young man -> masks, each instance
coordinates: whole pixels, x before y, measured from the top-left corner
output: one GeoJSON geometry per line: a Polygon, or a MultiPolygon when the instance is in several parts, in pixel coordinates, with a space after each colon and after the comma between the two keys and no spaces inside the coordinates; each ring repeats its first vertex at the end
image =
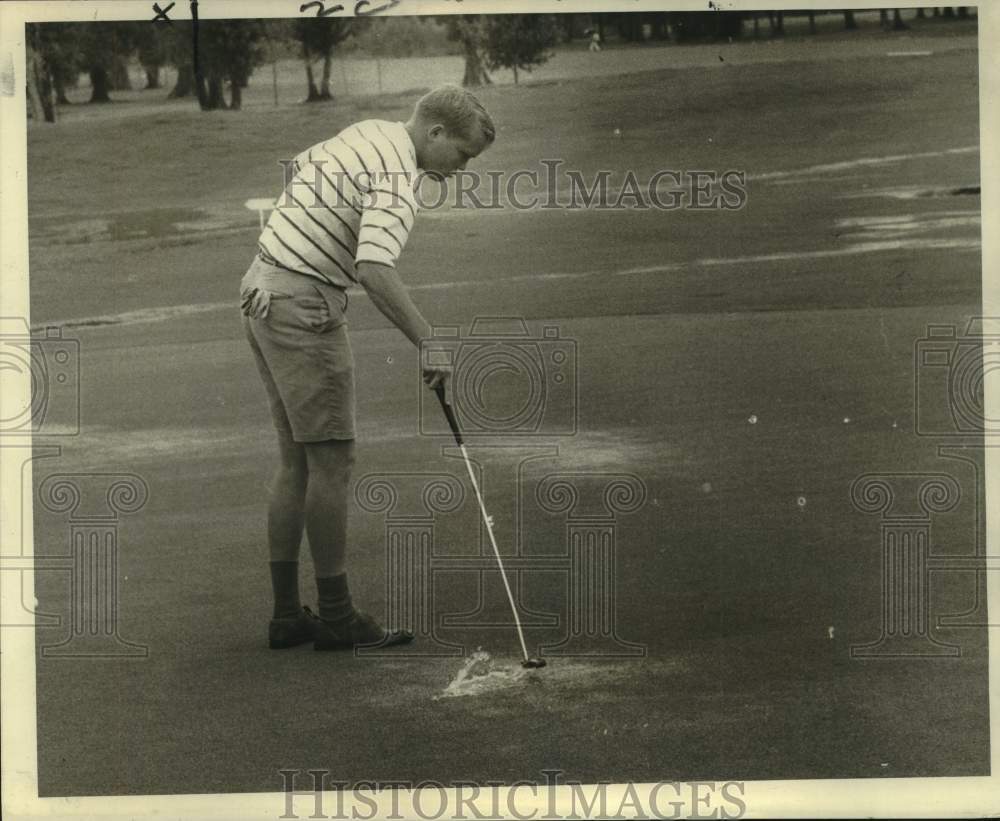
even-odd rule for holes
{"type": "MultiPolygon", "coordinates": [[[[398,644],[413,640],[410,633],[388,630],[352,605],[345,566],[348,494],[354,455],[354,363],[346,327],[347,287],[359,284],[377,307],[416,345],[431,334],[431,327],[413,303],[394,268],[418,211],[414,190],[421,171],[442,182],[493,142],[496,133],[490,116],[476,98],[463,89],[445,85],[420,98],[408,122],[362,121],[301,153],[286,171],[286,187],[259,239],[259,252],[240,284],[243,322],[267,395],[278,436],[280,461],[271,490],[267,523],[274,610],[269,629],[270,648],[285,648],[312,641],[316,650],[347,648],[362,644],[398,644]],[[318,591],[318,618],[299,602],[298,555],[304,528],[308,536],[318,591]]],[[[423,381],[431,389],[448,379],[447,370],[423,368],[423,381]]]]}

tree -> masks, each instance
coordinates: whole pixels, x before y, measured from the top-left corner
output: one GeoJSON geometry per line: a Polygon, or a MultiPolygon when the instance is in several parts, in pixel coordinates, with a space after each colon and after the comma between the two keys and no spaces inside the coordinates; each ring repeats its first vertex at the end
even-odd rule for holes
{"type": "Polygon", "coordinates": [[[630,42],[640,42],[643,38],[643,14],[635,12],[623,12],[614,15],[616,24],[619,34],[623,40],[630,42]]]}
{"type": "Polygon", "coordinates": [[[172,25],[163,27],[162,43],[164,52],[164,63],[173,65],[177,72],[177,79],[174,88],[168,93],[168,99],[188,97],[195,91],[195,84],[192,43],[193,33],[193,27],[191,21],[179,20],[172,25]]]}
{"type": "Polygon", "coordinates": [[[663,41],[669,39],[669,14],[665,12],[655,12],[651,14],[652,22],[652,30],[651,35],[653,40],[663,41]]]}
{"type": "Polygon", "coordinates": [[[296,20],[293,33],[301,48],[301,55],[305,65],[307,80],[307,102],[328,101],[333,99],[330,87],[333,54],[334,48],[352,34],[357,24],[353,18],[333,17],[304,17],[296,20]],[[313,64],[318,58],[323,60],[321,81],[317,84],[314,73],[313,64]]]}
{"type": "Polygon", "coordinates": [[[109,70],[109,82],[111,90],[116,91],[123,91],[132,90],[132,85],[128,70],[128,57],[116,53],[112,59],[109,70]]]}
{"type": "Polygon", "coordinates": [[[137,57],[146,75],[146,89],[160,89],[160,69],[166,61],[168,32],[164,30],[173,26],[152,25],[148,22],[144,21],[137,24],[133,34],[133,42],[136,48],[137,57]]]}
{"type": "Polygon", "coordinates": [[[513,69],[515,84],[518,83],[519,70],[530,71],[536,66],[545,63],[549,58],[548,49],[555,45],[557,32],[552,15],[509,14],[487,17],[485,45],[488,66],[492,70],[503,67],[513,69]]]}
{"type": "MultiPolygon", "coordinates": [[[[703,39],[735,39],[741,37],[744,12],[715,11],[699,12],[669,12],[677,42],[684,42],[703,39]]],[[[760,32],[756,13],[754,15],[754,32],[755,36],[760,32]]],[[[773,12],[768,12],[773,33],[774,25],[773,12]]]]}
{"type": "Polygon", "coordinates": [[[854,11],[844,11],[845,29],[850,30],[856,30],[858,26],[854,16],[854,11]]]}
{"type": "Polygon", "coordinates": [[[135,22],[110,23],[112,27],[107,38],[107,48],[110,52],[107,56],[108,76],[110,91],[123,91],[132,90],[132,84],[128,69],[130,60],[136,50],[137,41],[140,31],[151,27],[148,22],[135,22]]]}
{"type": "Polygon", "coordinates": [[[74,29],[77,33],[80,56],[80,65],[90,76],[92,90],[90,103],[105,103],[112,102],[108,92],[113,89],[113,73],[121,62],[133,51],[131,23],[114,22],[112,23],[82,23],[74,24],[74,29]]]}
{"type": "Polygon", "coordinates": [[[201,21],[199,48],[201,77],[195,76],[195,87],[202,110],[226,109],[240,110],[242,103],[242,89],[246,87],[254,68],[262,63],[265,55],[263,43],[264,27],[261,20],[246,19],[242,20],[213,20],[201,21]],[[230,89],[230,101],[227,106],[224,92],[227,81],[230,89]]]}
{"type": "Polygon", "coordinates": [[[462,85],[466,87],[476,87],[493,83],[484,64],[483,50],[485,46],[486,32],[486,21],[482,15],[457,15],[441,18],[446,26],[447,36],[450,41],[462,43],[465,65],[462,85]]]}
{"type": "Polygon", "coordinates": [[[557,19],[558,19],[561,29],[561,35],[563,42],[571,42],[574,37],[574,15],[572,14],[567,13],[558,15],[557,19]]]}
{"type": "Polygon", "coordinates": [[[66,95],[66,89],[77,85],[81,61],[79,24],[69,23],[46,23],[44,24],[30,24],[34,41],[34,47],[43,60],[52,84],[56,105],[69,105],[70,102],[66,95]]]}
{"type": "Polygon", "coordinates": [[[37,24],[29,24],[27,28],[26,55],[28,99],[33,119],[52,123],[56,123],[56,106],[52,81],[52,72],[45,55],[40,28],[37,24]]]}

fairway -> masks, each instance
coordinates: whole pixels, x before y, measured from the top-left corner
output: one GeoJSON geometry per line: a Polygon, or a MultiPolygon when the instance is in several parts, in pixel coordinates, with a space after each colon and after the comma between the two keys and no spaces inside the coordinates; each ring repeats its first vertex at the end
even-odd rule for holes
{"type": "MultiPolygon", "coordinates": [[[[387,651],[379,656],[268,650],[265,498],[276,447],[265,397],[241,328],[237,291],[260,231],[245,201],[280,193],[282,160],[362,117],[406,120],[421,80],[375,97],[352,96],[327,107],[254,103],[241,113],[198,112],[192,104],[128,102],[103,117],[79,115],[28,133],[31,326],[58,325],[80,344],[80,434],[37,441],[62,447],[60,456],[34,462],[36,490],[53,473],[130,473],[142,478],[149,500],[118,523],[119,636],[149,649],[142,659],[37,658],[39,789],[43,796],[277,791],[283,769],[329,769],[338,780],[539,781],[548,767],[583,782],[968,776],[989,774],[987,643],[976,568],[931,574],[929,642],[960,648],[960,656],[867,658],[850,651],[878,641],[883,628],[882,517],[851,498],[854,482],[867,475],[950,475],[963,489],[955,506],[932,515],[930,555],[963,559],[982,553],[982,451],[917,433],[922,400],[941,411],[916,352],[931,325],[953,325],[959,338],[982,308],[977,38],[972,30],[946,39],[871,37],[810,53],[800,41],[752,47],[690,46],[661,64],[651,49],[605,73],[485,87],[480,96],[499,126],[496,144],[469,168],[529,171],[556,157],[588,179],[605,169],[616,186],[630,169],[642,180],[662,169],[744,172],[747,196],[742,209],[438,209],[419,215],[399,271],[431,323],[469,328],[477,316],[523,319],[532,339],[565,342],[575,355],[573,425],[557,434],[469,440],[501,552],[512,558],[529,651],[544,654],[548,667],[525,672],[499,576],[474,561],[489,549],[463,463],[447,437],[422,435],[423,416],[415,350],[358,289],[346,312],[357,365],[358,439],[348,552],[354,597],[376,615],[393,606],[388,542],[393,528],[429,515],[375,505],[364,481],[385,476],[419,500],[413,476],[448,476],[465,501],[433,515],[438,654],[387,651]],[[567,559],[573,534],[597,517],[613,542],[612,609],[575,628],[567,559]],[[455,682],[478,647],[493,664],[482,684],[455,682]],[[578,482],[578,507],[560,509],[551,477],[570,475],[578,482]],[[602,634],[578,654],[557,645],[573,630],[602,634]],[[606,489],[628,483],[634,505],[606,489]]],[[[64,615],[63,626],[37,628],[38,647],[65,639],[70,575],[38,572],[39,611],[64,615]]],[[[68,552],[69,518],[35,501],[35,553],[58,557],[68,552]]],[[[304,555],[303,602],[315,596],[304,555]]],[[[517,390],[502,374],[492,390],[517,390]]]]}

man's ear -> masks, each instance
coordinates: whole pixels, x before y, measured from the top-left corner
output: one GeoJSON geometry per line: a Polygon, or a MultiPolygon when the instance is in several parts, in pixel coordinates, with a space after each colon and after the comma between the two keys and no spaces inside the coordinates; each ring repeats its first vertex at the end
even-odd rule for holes
{"type": "Polygon", "coordinates": [[[429,128],[427,133],[429,138],[434,139],[441,135],[445,132],[445,126],[442,124],[434,124],[429,128]]]}

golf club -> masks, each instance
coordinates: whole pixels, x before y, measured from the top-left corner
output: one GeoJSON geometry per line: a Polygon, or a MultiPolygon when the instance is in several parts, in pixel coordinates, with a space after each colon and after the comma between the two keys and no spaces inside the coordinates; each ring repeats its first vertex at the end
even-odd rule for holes
{"type": "Polygon", "coordinates": [[[523,655],[522,668],[541,668],[547,665],[545,660],[529,656],[518,612],[496,542],[492,527],[492,519],[488,516],[476,478],[452,407],[446,400],[444,385],[439,383],[434,389],[437,395],[456,442],[462,453],[479,506],[499,568],[501,576],[512,611],[523,655]]]}

